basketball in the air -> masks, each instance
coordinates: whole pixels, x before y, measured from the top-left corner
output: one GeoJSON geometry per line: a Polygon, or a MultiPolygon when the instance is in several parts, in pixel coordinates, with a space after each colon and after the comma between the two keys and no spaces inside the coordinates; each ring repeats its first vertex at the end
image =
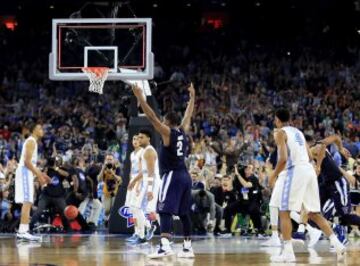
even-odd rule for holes
{"type": "Polygon", "coordinates": [[[65,208],[64,213],[65,217],[69,220],[73,220],[78,216],[78,212],[79,212],[77,208],[73,205],[69,205],[65,208]]]}

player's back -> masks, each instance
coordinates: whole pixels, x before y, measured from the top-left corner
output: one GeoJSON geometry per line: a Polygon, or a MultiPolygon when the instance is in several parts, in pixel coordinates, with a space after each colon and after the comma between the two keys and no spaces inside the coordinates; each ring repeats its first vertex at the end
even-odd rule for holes
{"type": "MultiPolygon", "coordinates": [[[[152,150],[156,155],[157,156],[158,156],[157,153],[156,149],[151,145],[148,145],[148,146],[142,149],[141,154],[141,170],[144,177],[144,180],[148,175],[148,169],[147,164],[145,158],[145,154],[148,150],[152,150]]],[[[158,157],[157,157],[155,161],[154,170],[155,177],[157,178],[160,176],[159,172],[159,168],[158,157]]]]}
{"type": "Polygon", "coordinates": [[[326,185],[330,184],[331,185],[337,180],[342,179],[343,175],[340,170],[332,156],[328,149],[327,148],[325,152],[325,156],[323,159],[321,166],[320,176],[322,181],[326,185]]]}
{"type": "Polygon", "coordinates": [[[164,146],[164,144],[162,144],[160,152],[160,166],[161,174],[167,173],[171,171],[187,170],[185,163],[185,152],[187,149],[187,143],[186,136],[183,130],[175,128],[171,128],[170,139],[170,143],[168,146],[164,146]]]}
{"type": "Polygon", "coordinates": [[[26,150],[25,148],[27,144],[29,141],[33,141],[35,145],[34,151],[33,152],[31,161],[33,165],[36,165],[38,158],[38,154],[37,143],[34,137],[30,136],[25,140],[23,144],[20,158],[19,162],[19,166],[25,166],[25,158],[26,150]]]}
{"type": "Polygon", "coordinates": [[[308,151],[307,151],[305,138],[302,132],[298,129],[294,127],[288,126],[281,129],[285,131],[287,138],[288,159],[287,162],[286,169],[288,169],[295,166],[302,165],[306,165],[310,164],[309,162],[309,158],[308,151]]]}

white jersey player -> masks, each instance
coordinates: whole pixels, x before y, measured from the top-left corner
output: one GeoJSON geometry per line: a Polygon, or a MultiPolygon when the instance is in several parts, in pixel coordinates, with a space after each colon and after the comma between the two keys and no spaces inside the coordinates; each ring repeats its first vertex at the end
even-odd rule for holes
{"type": "Polygon", "coordinates": [[[160,188],[160,178],[158,160],[158,156],[156,150],[150,144],[151,133],[146,130],[141,130],[138,136],[139,144],[143,149],[141,157],[141,171],[142,175],[140,175],[131,182],[133,187],[137,182],[140,182],[139,192],[137,194],[136,201],[132,208],[134,211],[134,216],[139,227],[139,239],[137,239],[137,243],[143,243],[150,238],[151,238],[156,227],[154,226],[150,228],[145,240],[145,228],[147,220],[146,221],[145,213],[154,213],[156,210],[157,201],[159,188],[160,188]]]}
{"type": "Polygon", "coordinates": [[[290,211],[301,212],[302,205],[308,213],[310,219],[314,221],[329,238],[337,251],[338,259],[342,259],[345,251],[345,248],[339,241],[329,225],[320,212],[320,201],[317,177],[316,173],[310,161],[309,150],[302,132],[296,128],[290,126],[290,114],[288,110],[284,109],[278,109],[275,115],[275,124],[277,128],[275,135],[275,140],[278,151],[278,160],[274,171],[269,178],[269,182],[273,186],[275,181],[278,183],[276,187],[277,191],[273,191],[275,197],[273,200],[273,207],[279,208],[280,213],[281,231],[284,242],[284,248],[280,255],[271,257],[272,262],[295,262],[295,257],[291,240],[292,226],[290,218],[290,211]]]}
{"type": "Polygon", "coordinates": [[[21,204],[22,204],[20,226],[17,234],[17,238],[30,241],[40,241],[41,237],[34,236],[29,233],[30,212],[34,199],[34,177],[37,176],[41,185],[45,185],[50,182],[50,178],[39,170],[36,166],[38,158],[38,148],[37,141],[44,136],[43,127],[39,124],[32,123],[28,126],[32,135],[26,139],[23,145],[20,160],[16,170],[15,183],[15,202],[21,204]]]}
{"type": "MultiPolygon", "coordinates": [[[[133,146],[134,150],[130,155],[130,173],[129,178],[130,178],[127,192],[125,206],[126,206],[130,208],[130,212],[134,215],[134,207],[136,203],[139,192],[138,190],[140,186],[139,182],[132,182],[142,176],[141,167],[141,157],[143,150],[139,145],[138,136],[134,134],[132,141],[133,146]]],[[[139,230],[136,220],[135,221],[135,231],[132,237],[128,238],[127,241],[131,242],[136,240],[139,234],[138,232],[139,230]]]]}

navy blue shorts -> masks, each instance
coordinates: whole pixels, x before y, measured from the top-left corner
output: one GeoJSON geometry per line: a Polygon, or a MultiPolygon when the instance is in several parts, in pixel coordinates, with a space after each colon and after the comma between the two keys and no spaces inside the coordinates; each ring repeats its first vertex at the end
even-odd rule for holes
{"type": "Polygon", "coordinates": [[[157,211],[159,214],[164,213],[180,216],[190,213],[191,201],[191,196],[192,180],[187,170],[179,170],[175,171],[171,171],[163,175],[161,187],[159,193],[158,203],[157,207],[157,211]]]}
{"type": "Polygon", "coordinates": [[[326,219],[331,220],[335,216],[341,217],[351,213],[351,201],[350,192],[347,180],[344,177],[334,182],[334,187],[333,185],[332,193],[326,193],[328,197],[322,199],[323,204],[322,207],[322,211],[326,219]]]}

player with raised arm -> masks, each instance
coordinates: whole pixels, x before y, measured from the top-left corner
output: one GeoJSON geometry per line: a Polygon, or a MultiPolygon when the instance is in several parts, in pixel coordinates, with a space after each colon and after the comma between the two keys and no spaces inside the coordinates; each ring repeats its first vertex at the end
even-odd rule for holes
{"type": "Polygon", "coordinates": [[[186,140],[186,133],[189,130],[195,102],[195,91],[192,83],[188,88],[190,95],[190,99],[187,106],[184,117],[181,123],[178,115],[174,112],[167,113],[162,123],[152,109],[147,103],[140,88],[133,85],[133,93],[137,98],[145,114],[157,132],[161,135],[162,141],[160,156],[160,169],[162,177],[162,182],[160,191],[158,197],[157,211],[160,217],[160,228],[161,234],[160,247],[154,254],[150,254],[148,258],[160,258],[165,256],[169,256],[174,254],[169,242],[173,215],[179,216],[183,226],[184,237],[183,250],[178,255],[178,257],[192,258],[194,255],[191,243],[191,221],[190,216],[192,180],[185,164],[185,153],[188,144],[186,140]]]}
{"type": "Polygon", "coordinates": [[[281,188],[281,197],[278,197],[273,206],[279,208],[280,214],[281,233],[284,241],[283,252],[279,255],[270,257],[272,262],[292,262],[296,261],[291,240],[292,226],[290,218],[290,211],[300,212],[303,205],[310,219],[315,222],[330,240],[331,244],[335,247],[339,260],[342,259],[345,252],[345,246],[339,241],[325,218],[321,215],[320,200],[317,176],[314,168],[310,161],[310,151],[306,143],[303,133],[295,127],[290,126],[290,112],[286,109],[278,109],[275,114],[275,119],[276,131],[274,135],[278,151],[278,160],[274,171],[269,178],[270,185],[278,181],[281,188]]]}
{"type": "Polygon", "coordinates": [[[20,225],[17,234],[17,238],[28,241],[41,241],[41,237],[33,235],[29,233],[30,213],[32,205],[34,201],[34,178],[37,177],[42,186],[46,186],[51,180],[46,174],[41,172],[36,166],[38,158],[38,147],[37,142],[44,136],[44,132],[41,124],[31,123],[28,126],[31,134],[25,141],[22,148],[20,160],[16,170],[15,183],[15,202],[21,204],[22,203],[20,225]]]}
{"type": "Polygon", "coordinates": [[[333,220],[335,214],[340,217],[341,225],[335,225],[335,231],[337,232],[339,240],[346,244],[347,238],[342,225],[352,225],[360,226],[360,217],[355,214],[352,214],[352,209],[350,193],[350,184],[354,185],[356,181],[354,177],[346,172],[345,170],[338,166],[328,149],[330,145],[335,144],[342,155],[346,159],[350,157],[350,153],[343,147],[341,137],[337,135],[333,135],[315,143],[311,137],[307,136],[307,141],[311,147],[310,149],[313,157],[316,162],[317,171],[319,175],[320,185],[320,192],[323,214],[327,220],[333,220]]]}

